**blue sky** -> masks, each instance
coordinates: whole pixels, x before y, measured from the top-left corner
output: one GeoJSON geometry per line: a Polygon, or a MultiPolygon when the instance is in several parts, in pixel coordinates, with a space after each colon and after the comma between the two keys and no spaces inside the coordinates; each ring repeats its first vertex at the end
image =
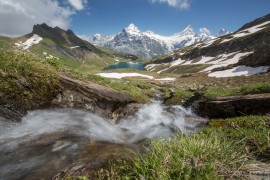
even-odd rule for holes
{"type": "Polygon", "coordinates": [[[193,26],[195,32],[199,32],[199,28],[206,27],[215,36],[222,27],[230,31],[235,31],[244,24],[254,19],[270,13],[270,0],[0,0],[0,22],[3,26],[0,26],[0,35],[12,36],[11,37],[24,35],[32,31],[33,25],[44,23],[44,22],[53,27],[58,26],[64,29],[72,29],[76,34],[89,36],[98,33],[109,35],[118,33],[125,27],[132,23],[139,27],[142,31],[150,30],[162,35],[167,35],[181,31],[189,24],[193,26]]]}
{"type": "Polygon", "coordinates": [[[186,26],[190,24],[193,26],[194,30],[198,32],[200,28],[205,27],[209,29],[212,34],[217,34],[222,27],[230,31],[234,31],[244,24],[256,18],[270,13],[270,0],[190,0],[190,6],[186,8],[182,8],[168,5],[168,3],[161,3],[157,2],[153,3],[149,0],[91,0],[84,11],[79,12],[74,16],[70,27],[78,34],[92,35],[96,33],[99,33],[107,35],[118,33],[121,29],[131,23],[134,23],[141,31],[151,30],[158,34],[167,35],[181,31],[186,26]],[[90,12],[90,16],[86,14],[90,12]]]}

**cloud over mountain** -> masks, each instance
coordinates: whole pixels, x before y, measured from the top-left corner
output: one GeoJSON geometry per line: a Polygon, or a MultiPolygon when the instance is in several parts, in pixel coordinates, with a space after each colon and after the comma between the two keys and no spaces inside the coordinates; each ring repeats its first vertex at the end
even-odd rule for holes
{"type": "Polygon", "coordinates": [[[68,3],[60,3],[60,1],[52,0],[0,0],[0,24],[3,24],[0,27],[0,34],[7,36],[18,36],[23,35],[31,31],[34,24],[44,23],[44,22],[51,26],[58,26],[64,29],[68,29],[71,21],[71,16],[76,13],[76,11],[84,9],[87,2],[86,0],[68,0],[68,3]]]}
{"type": "Polygon", "coordinates": [[[68,1],[73,7],[74,8],[77,10],[83,10],[84,9],[86,4],[87,4],[87,0],[68,0],[68,1]]]}
{"type": "Polygon", "coordinates": [[[186,9],[190,7],[191,1],[189,0],[151,0],[152,3],[156,3],[157,2],[162,3],[166,3],[170,6],[182,9],[186,9]]]}
{"type": "Polygon", "coordinates": [[[211,34],[210,30],[208,30],[208,29],[204,27],[199,29],[200,33],[211,34]]]}

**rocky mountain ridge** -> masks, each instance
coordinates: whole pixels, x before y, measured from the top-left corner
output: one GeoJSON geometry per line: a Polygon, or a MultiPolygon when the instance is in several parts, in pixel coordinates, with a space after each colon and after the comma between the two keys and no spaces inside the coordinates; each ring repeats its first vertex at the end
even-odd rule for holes
{"type": "MultiPolygon", "coordinates": [[[[154,71],[161,73],[167,72],[180,73],[185,73],[184,68],[190,68],[196,66],[197,70],[196,72],[201,72],[206,73],[211,77],[213,72],[218,72],[218,77],[227,77],[235,75],[249,75],[266,72],[270,66],[270,15],[266,15],[251,22],[246,24],[234,33],[219,37],[207,42],[203,42],[195,44],[177,51],[176,52],[165,57],[156,58],[153,62],[147,64],[147,70],[154,71]]],[[[217,73],[214,73],[215,77],[217,77],[217,73]]]]}

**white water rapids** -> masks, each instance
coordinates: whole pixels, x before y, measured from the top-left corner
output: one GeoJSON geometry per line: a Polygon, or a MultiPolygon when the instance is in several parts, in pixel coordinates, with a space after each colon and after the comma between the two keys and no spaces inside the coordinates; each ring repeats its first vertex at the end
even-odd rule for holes
{"type": "MultiPolygon", "coordinates": [[[[0,156],[3,157],[0,161],[0,179],[27,179],[33,177],[33,170],[42,172],[39,167],[44,167],[43,171],[48,172],[50,167],[59,170],[68,164],[74,162],[69,159],[80,151],[85,145],[95,141],[100,141],[121,144],[131,144],[145,139],[149,139],[161,137],[172,137],[175,131],[180,131],[184,133],[191,133],[197,129],[197,125],[202,122],[193,121],[197,117],[189,111],[180,106],[175,106],[171,107],[167,111],[159,102],[155,102],[149,105],[145,105],[132,117],[122,119],[116,124],[109,120],[100,117],[94,114],[80,110],[70,109],[59,109],[39,110],[31,111],[24,117],[20,123],[9,123],[0,119],[0,156]],[[59,165],[59,161],[64,161],[64,163],[59,165]],[[31,171],[31,176],[28,175],[31,171]]],[[[37,173],[38,178],[42,173],[37,173]]],[[[56,173],[55,171],[50,173],[56,173]]]]}

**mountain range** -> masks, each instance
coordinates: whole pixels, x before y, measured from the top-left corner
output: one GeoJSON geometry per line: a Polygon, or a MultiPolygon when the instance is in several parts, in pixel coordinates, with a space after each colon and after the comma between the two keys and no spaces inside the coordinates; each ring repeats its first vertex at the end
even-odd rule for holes
{"type": "MultiPolygon", "coordinates": [[[[191,25],[189,25],[182,31],[178,33],[173,34],[169,36],[165,36],[157,34],[149,30],[145,32],[140,31],[134,24],[130,24],[130,25],[122,30],[119,34],[110,36],[106,36],[99,34],[97,34],[92,37],[86,39],[91,43],[97,46],[102,46],[110,48],[121,52],[134,54],[141,57],[146,58],[150,58],[152,57],[170,53],[178,49],[200,42],[208,41],[216,37],[206,33],[196,34],[193,29],[191,25]]],[[[230,32],[222,28],[217,36],[221,36],[230,33],[230,32]]]]}

